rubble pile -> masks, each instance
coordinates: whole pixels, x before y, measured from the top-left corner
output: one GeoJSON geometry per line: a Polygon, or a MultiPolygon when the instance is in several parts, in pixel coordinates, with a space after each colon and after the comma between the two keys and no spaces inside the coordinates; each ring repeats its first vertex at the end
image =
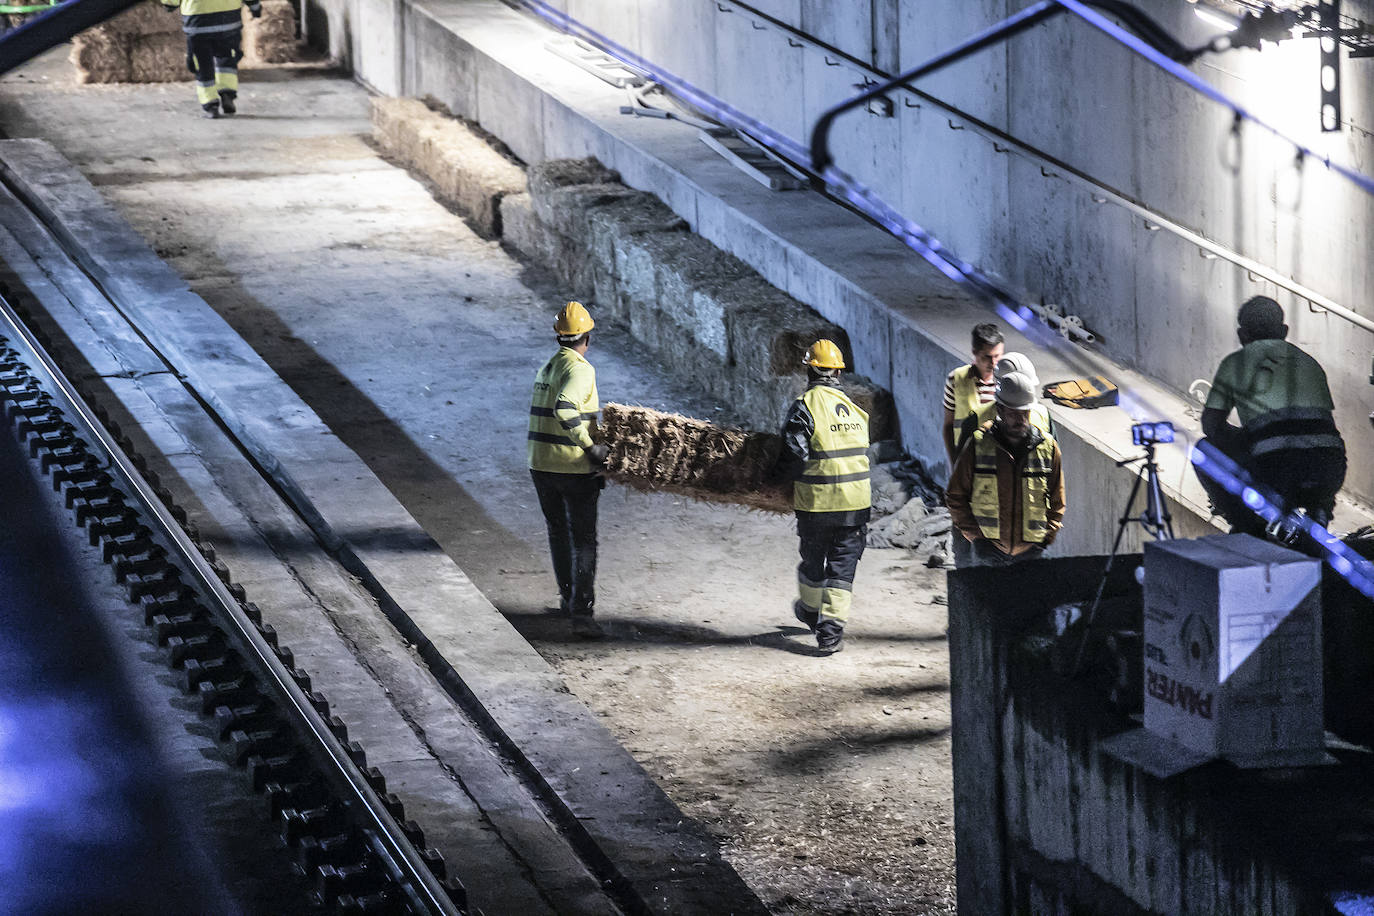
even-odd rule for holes
{"type": "Polygon", "coordinates": [[[933,568],[952,566],[952,523],[941,492],[915,461],[874,464],[872,471],[873,509],[866,542],[868,547],[897,547],[915,550],[918,560],[933,568]]]}

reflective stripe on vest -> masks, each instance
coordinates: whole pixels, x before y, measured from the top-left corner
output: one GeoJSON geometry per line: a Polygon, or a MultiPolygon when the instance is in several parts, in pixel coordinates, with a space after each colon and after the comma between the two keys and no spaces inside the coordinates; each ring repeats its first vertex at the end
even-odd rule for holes
{"type": "Polygon", "coordinates": [[[809,442],[809,458],[801,475],[794,484],[794,508],[800,511],[815,512],[835,512],[854,511],[870,507],[868,415],[840,391],[827,385],[818,385],[807,390],[801,398],[813,418],[814,430],[809,442]]]}
{"type": "Polygon", "coordinates": [[[970,364],[955,370],[953,382],[954,414],[954,426],[953,433],[955,445],[958,446],[962,438],[961,427],[965,418],[980,407],[979,394],[979,380],[974,371],[974,367],[970,364]]]}
{"type": "MultiPolygon", "coordinates": [[[[1044,404],[1036,402],[1030,409],[1029,414],[1030,423],[1047,436],[1052,436],[1051,420],[1047,409],[1044,404]]],[[[988,422],[997,419],[996,405],[995,401],[980,405],[972,412],[975,417],[976,428],[981,428],[988,422]]],[[[959,437],[956,434],[956,444],[959,437]]]]}
{"type": "Polygon", "coordinates": [[[527,437],[527,451],[529,466],[536,470],[560,473],[590,473],[592,468],[576,433],[583,429],[589,435],[594,427],[599,406],[593,369],[571,348],[562,348],[537,372],[531,400],[527,437]],[[581,404],[559,396],[567,393],[570,377],[584,372],[588,380],[586,390],[575,393],[581,404]]]}
{"type": "MultiPolygon", "coordinates": [[[[984,537],[993,540],[1001,540],[1001,507],[997,469],[999,448],[990,432],[979,430],[974,436],[974,475],[970,503],[970,510],[984,537]]],[[[1029,543],[1043,543],[1047,531],[1048,479],[1053,467],[1054,450],[1050,440],[1043,440],[1027,454],[1021,473],[1021,489],[1022,541],[1029,543]]]]}

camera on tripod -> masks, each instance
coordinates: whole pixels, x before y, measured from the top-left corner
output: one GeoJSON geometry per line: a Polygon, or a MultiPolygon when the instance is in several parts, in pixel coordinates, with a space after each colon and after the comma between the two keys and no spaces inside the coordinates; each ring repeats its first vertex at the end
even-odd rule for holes
{"type": "Polygon", "coordinates": [[[1175,429],[1172,423],[1168,421],[1151,421],[1131,424],[1133,444],[1141,446],[1173,442],[1175,438],[1175,429]]]}

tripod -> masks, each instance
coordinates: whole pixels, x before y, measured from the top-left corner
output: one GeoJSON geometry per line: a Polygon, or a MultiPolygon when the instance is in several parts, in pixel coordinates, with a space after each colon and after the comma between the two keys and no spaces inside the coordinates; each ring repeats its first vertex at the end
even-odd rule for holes
{"type": "Polygon", "coordinates": [[[1171,516],[1161,490],[1158,467],[1155,457],[1155,441],[1142,442],[1145,454],[1117,461],[1117,467],[1125,467],[1142,461],[1119,523],[1111,552],[1108,558],[1092,604],[1085,618],[1083,633],[1070,674],[1076,676],[1081,669],[1084,655],[1101,601],[1122,540],[1128,525],[1134,523],[1141,525],[1143,530],[1157,540],[1170,540],[1174,538],[1171,516]],[[1133,507],[1143,483],[1146,493],[1145,509],[1137,516],[1132,514],[1133,507]]]}

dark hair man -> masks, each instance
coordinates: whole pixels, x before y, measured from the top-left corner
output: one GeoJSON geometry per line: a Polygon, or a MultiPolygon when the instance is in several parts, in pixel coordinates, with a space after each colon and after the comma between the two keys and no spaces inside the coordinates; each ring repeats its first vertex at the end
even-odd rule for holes
{"type": "Polygon", "coordinates": [[[569,301],[559,315],[554,326],[560,348],[537,373],[532,392],[527,441],[528,465],[545,519],[562,612],[571,615],[574,633],[593,639],[604,634],[593,618],[595,598],[594,584],[597,558],[597,505],[604,480],[595,470],[606,462],[608,446],[594,443],[591,435],[599,409],[594,367],[585,359],[594,322],[581,302],[569,301]]]}
{"type": "Polygon", "coordinates": [[[949,464],[952,468],[957,456],[962,434],[961,429],[964,419],[981,405],[993,403],[996,384],[995,369],[1004,352],[1004,337],[997,324],[984,323],[973,327],[971,338],[972,362],[950,372],[945,383],[943,401],[944,413],[943,436],[949,464]]]}
{"type": "MultiPolygon", "coordinates": [[[[1255,296],[1239,309],[1237,334],[1242,348],[1226,356],[1219,366],[1201,417],[1205,439],[1246,469],[1254,481],[1273,490],[1286,509],[1304,508],[1313,519],[1326,526],[1330,520],[1337,494],[1344,481],[1347,464],[1344,444],[1333,418],[1334,407],[1324,370],[1308,354],[1285,340],[1288,330],[1280,304],[1267,296],[1255,296]],[[1238,428],[1227,421],[1234,408],[1241,423],[1238,428]]],[[[1263,535],[1265,522],[1207,474],[1198,475],[1217,512],[1232,525],[1232,531],[1263,535]]]]}
{"type": "Polygon", "coordinates": [[[826,654],[841,651],[843,631],[851,609],[853,580],[864,549],[871,504],[868,450],[869,443],[868,415],[837,387],[845,362],[836,344],[820,338],[805,353],[808,378],[808,389],[792,403],[782,428],[783,449],[779,460],[785,475],[793,479],[793,502],[796,515],[801,561],[798,567],[799,598],[794,604],[794,615],[816,634],[818,648],[826,654]]]}
{"type": "Polygon", "coordinates": [[[946,502],[958,534],[972,545],[968,558],[958,565],[984,565],[1001,566],[1039,557],[1052,543],[1061,527],[1066,505],[1060,452],[1055,440],[1032,424],[1031,412],[1036,403],[1035,385],[1024,373],[1012,372],[1002,377],[996,389],[997,420],[974,432],[971,442],[959,454],[946,489],[946,502]]]}

